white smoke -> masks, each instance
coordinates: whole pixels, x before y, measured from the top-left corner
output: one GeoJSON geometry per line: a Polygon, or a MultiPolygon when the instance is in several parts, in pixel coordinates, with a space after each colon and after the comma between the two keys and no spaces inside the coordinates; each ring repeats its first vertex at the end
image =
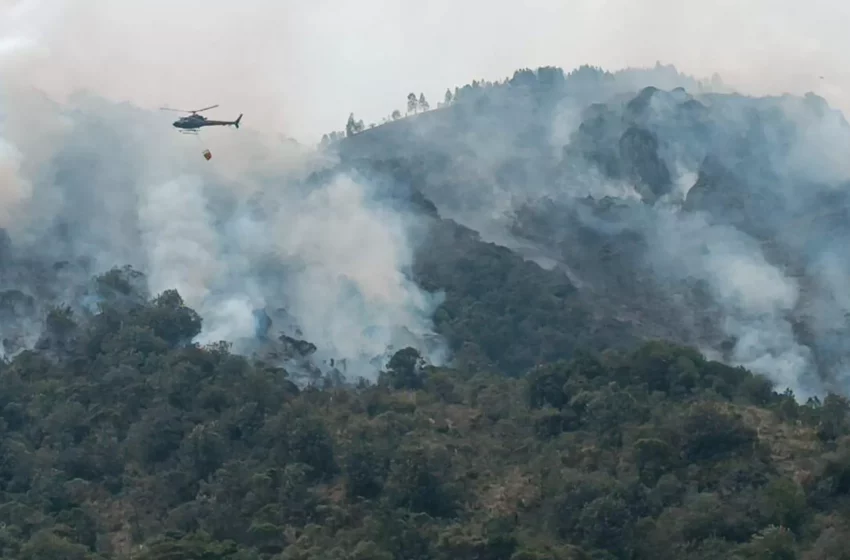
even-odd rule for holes
{"type": "MultiPolygon", "coordinates": [[[[363,6],[211,0],[203,5],[157,0],[136,4],[99,0],[0,0],[1,113],[7,118],[0,132],[0,216],[20,244],[52,255],[92,256],[99,268],[130,262],[147,270],[153,290],[174,286],[206,317],[203,340],[234,337],[250,331],[252,307],[283,305],[297,315],[307,338],[337,353],[371,353],[430,332],[428,312],[437,301],[407,280],[411,242],[408,217],[375,202],[367,184],[343,178],[307,193],[280,169],[306,166],[304,154],[285,149],[274,133],[312,137],[341,126],[351,109],[368,122],[396,108],[410,89],[437,93],[478,76],[497,79],[522,66],[541,64],[647,65],[662,57],[702,76],[717,70],[749,90],[816,89],[846,102],[846,65],[823,53],[842,52],[843,28],[822,13],[835,5],[783,11],[760,0],[745,22],[711,4],[687,10],[669,0],[534,6],[523,8],[469,5],[460,11],[443,0],[428,5],[379,2],[375,7],[395,15],[366,35],[353,23],[375,11],[363,6]],[[79,103],[71,95],[79,89],[152,108],[163,104],[192,107],[220,102],[226,119],[247,113],[238,135],[207,134],[202,145],[167,136],[169,120],[142,115],[131,107],[79,103]],[[38,103],[30,86],[42,88],[79,111],[63,117],[77,125],[66,128],[59,110],[38,103]],[[438,45],[429,41],[429,22],[441,20],[448,9],[454,14],[438,45]],[[261,218],[249,210],[251,194],[273,192],[261,218]],[[267,259],[283,264],[277,274],[262,270],[267,259]],[[251,126],[268,132],[263,140],[251,137],[251,126]],[[215,154],[209,163],[199,157],[203,146],[215,154]],[[647,35],[647,25],[667,32],[647,35]],[[777,55],[790,63],[776,66],[777,55]],[[533,41],[521,38],[531,28],[533,41]]],[[[727,312],[726,331],[737,336],[736,359],[742,363],[766,364],[783,383],[810,366],[805,349],[789,343],[789,310],[801,305],[801,290],[742,235],[686,218],[672,218],[656,232],[673,264],[659,269],[684,271],[707,282],[727,312]],[[691,238],[705,235],[707,246],[691,247],[691,238]]],[[[475,145],[463,176],[445,179],[470,199],[461,211],[433,196],[448,216],[477,210],[489,222],[524,199],[582,192],[634,199],[637,191],[628,183],[599,181],[589,169],[570,183],[535,188],[523,178],[492,182],[499,165],[531,148],[504,141],[504,120],[467,142],[475,145]]],[[[815,180],[837,181],[850,175],[844,155],[850,143],[838,115],[813,123],[804,113],[799,122],[806,128],[780,170],[815,180]]],[[[575,128],[582,104],[566,104],[550,135],[555,159],[575,128]]],[[[822,281],[840,302],[842,267],[821,256],[822,281]]],[[[695,156],[684,149],[667,155],[682,158],[680,178],[694,172],[695,156]]],[[[675,206],[689,190],[687,177],[664,202],[675,206]]],[[[680,78],[658,70],[660,86],[671,87],[680,78]]],[[[723,127],[741,120],[742,113],[729,106],[723,127]]],[[[633,90],[643,77],[622,75],[633,90]]],[[[781,194],[790,208],[797,193],[786,191],[781,194]]],[[[840,321],[822,314],[823,329],[840,321]]],[[[521,125],[525,116],[515,113],[509,124],[521,125]]]]}
{"type": "Polygon", "coordinates": [[[139,213],[141,232],[140,241],[145,249],[147,258],[147,274],[150,280],[150,289],[154,294],[169,289],[176,289],[190,307],[199,308],[210,294],[210,287],[215,278],[223,273],[223,264],[219,262],[217,236],[211,225],[212,221],[207,209],[200,179],[193,177],[181,177],[140,192],[139,213]]]}
{"type": "MultiPolygon", "coordinates": [[[[533,92],[542,99],[535,112],[517,108],[528,104],[528,91],[510,85],[485,92],[487,104],[472,98],[456,110],[459,129],[429,137],[423,125],[426,150],[445,153],[451,165],[430,175],[425,193],[442,213],[484,233],[488,240],[507,245],[532,257],[542,254],[561,259],[560,268],[571,271],[571,279],[600,296],[600,306],[628,306],[654,316],[650,321],[682,321],[688,343],[704,344],[704,352],[770,377],[780,390],[791,388],[801,400],[834,386],[846,391],[850,377],[850,347],[843,341],[850,328],[848,261],[843,251],[848,241],[847,158],[840,155],[850,149],[850,129],[843,115],[816,96],[754,98],[709,92],[713,84],[700,83],[665,66],[604,76],[591,70],[569,77],[563,90],[533,92]],[[625,129],[634,123],[656,136],[658,154],[671,174],[667,193],[641,201],[647,187],[630,173],[620,140],[625,129]],[[529,202],[537,219],[520,218],[540,246],[529,247],[529,240],[514,240],[504,226],[513,224],[513,212],[529,202]],[[616,250],[608,265],[600,263],[571,221],[577,221],[601,235],[600,250],[608,243],[616,250]],[[665,299],[659,307],[676,309],[682,316],[674,320],[650,309],[652,302],[632,301],[648,292],[665,299]],[[660,93],[630,105],[642,88],[660,83],[687,89],[660,93]],[[633,287],[622,288],[616,275],[639,273],[633,287]],[[454,153],[475,154],[473,163],[460,162],[454,153]],[[641,240],[633,249],[619,244],[626,237],[641,240]],[[589,194],[598,201],[586,207],[584,197],[589,194]],[[614,209],[609,211],[605,197],[615,198],[614,209]],[[704,309],[703,289],[712,302],[704,309]],[[697,302],[695,309],[676,302],[697,302]],[[716,169],[705,159],[709,156],[717,162],[716,169]],[[509,220],[493,219],[507,213],[509,220]]],[[[397,150],[394,146],[372,142],[369,149],[377,153],[397,150]]],[[[680,336],[670,325],[653,325],[668,336],[680,336]]]]}
{"type": "Polygon", "coordinates": [[[0,126],[0,228],[9,228],[14,226],[20,204],[32,195],[32,187],[30,181],[21,175],[22,154],[16,147],[3,139],[2,134],[2,126],[0,126]]]}
{"type": "MultiPolygon", "coordinates": [[[[286,305],[287,312],[296,318],[305,339],[319,346],[319,355],[346,359],[363,367],[357,373],[370,378],[375,374],[362,366],[391,349],[416,343],[432,331],[430,316],[439,301],[423,292],[405,274],[412,260],[405,215],[372,201],[368,186],[343,175],[311,192],[282,184],[279,194],[264,193],[264,215],[258,218],[248,213],[249,200],[234,192],[235,213],[217,228],[200,178],[183,176],[140,192],[139,209],[142,245],[147,253],[147,269],[152,293],[175,287],[190,306],[198,310],[206,321],[200,342],[251,338],[256,327],[253,311],[270,304],[286,305]],[[253,276],[254,260],[270,256],[285,265],[285,272],[276,279],[284,300],[275,302],[273,294],[265,293],[253,276]]],[[[422,351],[437,362],[442,358],[423,346],[422,351]]]]}
{"type": "MultiPolygon", "coordinates": [[[[170,119],[126,105],[116,105],[94,96],[80,96],[58,106],[43,104],[37,121],[65,120],[38,144],[33,130],[22,126],[0,128],[0,226],[7,226],[14,245],[45,261],[80,257],[92,259],[95,274],[127,263],[145,272],[151,294],[174,288],[203,318],[203,330],[197,342],[238,341],[256,336],[256,309],[285,309],[300,330],[296,332],[285,325],[273,325],[273,335],[281,330],[318,345],[317,358],[348,358],[348,374],[371,378],[386,362],[387,353],[411,344],[436,361],[443,359],[429,341],[434,335],[430,316],[440,300],[422,291],[409,278],[413,219],[389,204],[380,203],[367,180],[338,175],[335,180],[308,187],[303,177],[328,162],[304,149],[241,130],[203,131],[200,138],[185,138],[170,129],[170,119]],[[199,153],[204,146],[211,146],[213,160],[205,161],[199,153]],[[29,151],[12,148],[18,137],[29,151]]],[[[0,97],[0,111],[10,109],[12,96],[0,97]]]]}
{"type": "Polygon", "coordinates": [[[704,213],[690,214],[674,211],[656,213],[654,227],[648,229],[651,263],[659,278],[680,281],[700,279],[710,287],[711,294],[722,310],[721,328],[737,341],[730,359],[733,363],[770,376],[780,391],[790,387],[801,399],[812,395],[810,376],[814,368],[810,350],[795,340],[790,317],[800,297],[800,286],[767,260],[755,240],[731,226],[711,224],[704,213]]]}
{"type": "Polygon", "coordinates": [[[397,349],[406,343],[399,331],[402,327],[420,335],[430,332],[430,316],[439,302],[418,288],[406,274],[412,264],[412,240],[408,238],[407,218],[388,208],[373,202],[368,187],[346,176],[340,176],[328,185],[311,192],[304,198],[281,207],[274,220],[276,224],[273,234],[276,253],[286,262],[298,263],[290,283],[294,305],[292,310],[302,321],[305,337],[342,356],[375,356],[385,351],[388,342],[397,349]]]}

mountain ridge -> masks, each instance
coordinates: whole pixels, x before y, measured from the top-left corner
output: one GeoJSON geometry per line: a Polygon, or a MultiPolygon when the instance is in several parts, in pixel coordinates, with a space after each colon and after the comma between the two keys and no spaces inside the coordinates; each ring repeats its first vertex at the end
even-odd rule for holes
{"type": "Polygon", "coordinates": [[[668,69],[612,73],[586,67],[561,81],[559,69],[523,70],[494,89],[472,84],[452,107],[333,141],[301,167],[278,163],[283,144],[267,147],[241,136],[252,159],[234,179],[235,160],[207,165],[192,147],[159,132],[162,125],[144,112],[87,97],[69,111],[68,129],[29,155],[33,196],[14,207],[17,219],[0,236],[0,323],[5,351],[0,372],[0,558],[96,560],[456,560],[643,560],[845,559],[850,480],[850,400],[845,396],[846,248],[847,172],[839,155],[849,138],[845,121],[813,98],[756,98],[688,92],[688,79],[668,69]]]}
{"type": "MultiPolygon", "coordinates": [[[[631,229],[647,243],[647,221],[672,209],[674,217],[660,216],[672,228],[705,228],[717,237],[729,237],[721,228],[732,227],[738,244],[753,245],[752,255],[740,255],[762,271],[795,295],[777,294],[774,329],[794,341],[792,325],[810,320],[798,312],[786,321],[781,310],[795,305],[780,299],[797,298],[796,279],[813,273],[811,254],[780,225],[780,220],[806,221],[805,215],[832,199],[830,210],[839,229],[846,202],[835,173],[801,158],[816,143],[818,130],[850,139],[850,127],[844,117],[815,95],[756,98],[727,93],[690,93],[682,86],[666,91],[650,85],[627,97],[620,91],[605,102],[595,102],[577,110],[573,132],[562,144],[551,144],[552,125],[546,128],[540,123],[556,121],[570,99],[567,86],[541,86],[534,72],[519,71],[505,84],[470,89],[477,97],[404,120],[365,131],[341,140],[335,148],[344,162],[371,157],[413,170],[420,191],[445,215],[476,230],[489,221],[501,234],[517,238],[512,244],[535,242],[538,253],[562,252],[544,244],[539,232],[523,236],[522,228],[505,217],[552,198],[558,206],[582,208],[581,194],[594,198],[612,197],[624,206],[620,216],[603,227],[597,220],[594,227],[631,229]],[[530,107],[526,121],[501,110],[513,98],[523,110],[530,107]],[[633,199],[641,199],[649,211],[633,207],[633,199]],[[394,127],[385,139],[382,135],[386,126],[394,127]],[[451,126],[453,115],[461,119],[451,126]],[[417,119],[428,119],[419,127],[417,119]]],[[[786,360],[800,380],[808,375],[811,383],[833,383],[843,375],[845,357],[830,357],[838,362],[825,367],[822,359],[809,357],[825,350],[797,339],[795,354],[786,360]],[[820,371],[813,378],[808,368],[820,371]]],[[[727,286],[710,271],[698,271],[715,291],[734,292],[742,286],[727,286]]],[[[718,352],[741,334],[725,333],[703,349],[718,352]]],[[[741,349],[738,358],[751,366],[764,358],[742,356],[751,352],[741,349]]],[[[696,336],[677,339],[684,344],[699,344],[709,342],[696,336]]],[[[813,233],[825,240],[837,231],[821,229],[813,233]]],[[[564,257],[563,268],[574,271],[578,266],[564,257]]],[[[630,251],[625,247],[614,251],[621,255],[630,251]]],[[[583,211],[567,219],[580,220],[583,211]]],[[[732,301],[727,307],[741,307],[741,303],[732,301]]],[[[766,355],[781,350],[765,348],[766,355]]],[[[678,258],[692,261],[685,253],[678,258]]]]}

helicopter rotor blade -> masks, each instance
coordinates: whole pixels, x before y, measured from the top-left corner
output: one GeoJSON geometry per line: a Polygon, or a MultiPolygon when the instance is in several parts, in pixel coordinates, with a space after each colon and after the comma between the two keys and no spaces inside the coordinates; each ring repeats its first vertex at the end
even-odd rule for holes
{"type": "Polygon", "coordinates": [[[191,113],[193,114],[208,110],[220,106],[217,104],[215,105],[196,110],[184,110],[172,108],[162,107],[159,109],[163,110],[180,112],[191,113]]]}

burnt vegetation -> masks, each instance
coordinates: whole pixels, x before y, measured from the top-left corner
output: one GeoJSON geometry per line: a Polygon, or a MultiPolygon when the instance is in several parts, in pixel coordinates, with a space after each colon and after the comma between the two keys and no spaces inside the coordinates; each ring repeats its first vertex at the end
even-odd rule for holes
{"type": "MultiPolygon", "coordinates": [[[[547,270],[454,221],[441,218],[430,198],[462,197],[464,178],[452,173],[443,152],[410,142],[381,158],[373,155],[412,123],[438,117],[459,123],[502,107],[505,133],[534,139],[535,122],[575,74],[605,84],[609,74],[584,67],[571,76],[550,68],[521,71],[503,84],[474,83],[452,92],[432,111],[424,97],[410,93],[408,113],[425,113],[405,120],[397,110],[386,125],[368,129],[351,115],[348,138],[332,137],[347,166],[408,186],[401,197],[428,222],[411,274],[422,288],[446,293],[433,321],[453,352],[453,367],[432,367],[414,347],[397,350],[374,383],[325,376],[305,385],[268,359],[235,355],[227,342],[202,347],[194,343],[203,321],[173,290],[149,297],[141,272],[117,268],[91,281],[88,311],[61,305],[42,310],[28,293],[0,292],[4,323],[41,313],[46,327],[39,340],[0,365],[0,558],[27,560],[57,559],[400,560],[453,559],[520,560],[850,558],[844,543],[850,533],[850,402],[836,393],[802,403],[761,375],[708,359],[686,343],[688,335],[642,309],[641,298],[656,289],[632,275],[619,295],[640,321],[575,284],[561,269],[547,270]],[[504,88],[524,91],[515,108],[504,88]]],[[[579,156],[607,174],[638,183],[648,205],[671,190],[671,174],[658,154],[660,139],[651,129],[627,122],[618,136],[592,124],[613,118],[605,107],[594,107],[568,154],[525,161],[521,153],[501,170],[504,175],[548,182],[579,156]]],[[[642,241],[624,233],[613,242],[579,230],[587,255],[575,253],[575,262],[602,261],[594,272],[620,282],[605,262],[628,246],[618,265],[639,254],[642,241]]],[[[538,217],[557,208],[542,206],[518,213],[514,224],[528,238],[566,235],[538,217]]],[[[640,115],[655,90],[643,90],[627,104],[627,114],[640,115]]],[[[287,337],[282,346],[307,357],[315,345],[287,337]]],[[[677,119],[698,118],[700,103],[686,98],[677,119]]]]}

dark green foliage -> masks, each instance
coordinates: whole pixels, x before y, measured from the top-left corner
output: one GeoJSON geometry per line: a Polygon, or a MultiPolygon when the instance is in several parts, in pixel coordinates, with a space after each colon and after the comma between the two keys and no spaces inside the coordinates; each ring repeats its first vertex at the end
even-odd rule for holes
{"type": "Polygon", "coordinates": [[[818,436],[825,441],[832,441],[848,431],[848,410],[850,410],[850,403],[848,403],[848,399],[842,396],[831,394],[824,399],[823,406],[821,410],[821,419],[818,430],[818,436]]]}
{"type": "Polygon", "coordinates": [[[386,372],[382,372],[381,379],[393,389],[418,389],[422,388],[424,383],[423,368],[425,363],[419,352],[415,348],[407,347],[395,353],[387,364],[386,372]]]}
{"type": "Polygon", "coordinates": [[[526,376],[528,387],[528,403],[531,408],[538,408],[547,405],[560,409],[568,403],[568,397],[564,392],[564,386],[569,378],[569,373],[563,363],[542,367],[533,368],[526,376]]]}
{"type": "MultiPolygon", "coordinates": [[[[469,367],[486,368],[488,364],[495,364],[506,373],[517,376],[536,363],[552,361],[571,356],[578,348],[599,346],[607,343],[607,338],[596,331],[602,328],[578,299],[576,290],[563,273],[545,270],[503,247],[480,241],[476,233],[451,222],[444,222],[432,230],[417,259],[414,272],[418,283],[428,290],[444,290],[447,299],[435,314],[436,328],[451,341],[460,361],[469,367]]],[[[623,345],[633,341],[627,337],[611,341],[611,345],[623,345]]]]}
{"type": "Polygon", "coordinates": [[[167,290],[153,300],[153,306],[146,309],[142,314],[141,321],[149,325],[155,334],[173,346],[191,341],[201,331],[201,319],[195,311],[184,306],[182,299],[175,290],[167,290]]]}
{"type": "Polygon", "coordinates": [[[755,431],[748,427],[739,419],[718,409],[715,405],[709,403],[698,405],[690,409],[684,419],[682,430],[683,443],[682,448],[683,458],[689,462],[701,462],[721,459],[736,453],[748,454],[757,440],[755,431]]]}
{"type": "Polygon", "coordinates": [[[637,440],[634,444],[634,462],[643,483],[650,487],[654,486],[662,475],[672,470],[678,462],[678,455],[670,444],[660,439],[654,438],[645,438],[637,440]]]}
{"type": "Polygon", "coordinates": [[[207,533],[194,533],[189,535],[179,535],[169,534],[155,539],[146,546],[144,551],[138,556],[138,560],[205,560],[213,558],[217,560],[247,560],[256,556],[240,553],[234,542],[214,542],[207,533]]]}
{"type": "Polygon", "coordinates": [[[382,458],[380,454],[366,444],[361,443],[350,452],[347,458],[345,467],[346,483],[346,491],[349,498],[354,499],[358,498],[373,499],[379,496],[383,488],[389,469],[389,462],[387,458],[382,458]]]}
{"type": "Polygon", "coordinates": [[[425,513],[432,517],[448,517],[454,513],[457,506],[455,492],[449,485],[443,482],[442,478],[451,465],[448,455],[443,449],[434,450],[405,446],[397,452],[391,462],[387,485],[387,499],[394,507],[408,509],[417,513],[425,513]]]}
{"type": "MultiPolygon", "coordinates": [[[[201,323],[175,291],[123,309],[107,306],[89,321],[77,322],[67,310],[51,310],[49,333],[64,340],[63,353],[23,352],[0,371],[0,497],[0,548],[4,557],[95,559],[119,558],[230,559],[356,558],[360,559],[445,558],[516,559],[798,557],[800,553],[833,554],[836,528],[824,521],[841,510],[850,491],[850,466],[845,401],[834,396],[803,406],[767,390],[760,377],[710,361],[690,349],[653,341],[630,352],[577,351],[572,358],[533,366],[520,379],[426,365],[418,351],[407,347],[392,355],[378,384],[355,387],[299,390],[281,370],[231,354],[227,343],[201,347],[186,343],[201,323]],[[779,414],[801,424],[783,424],[779,414]]],[[[473,338],[476,331],[457,331],[457,336],[473,338]]]]}

